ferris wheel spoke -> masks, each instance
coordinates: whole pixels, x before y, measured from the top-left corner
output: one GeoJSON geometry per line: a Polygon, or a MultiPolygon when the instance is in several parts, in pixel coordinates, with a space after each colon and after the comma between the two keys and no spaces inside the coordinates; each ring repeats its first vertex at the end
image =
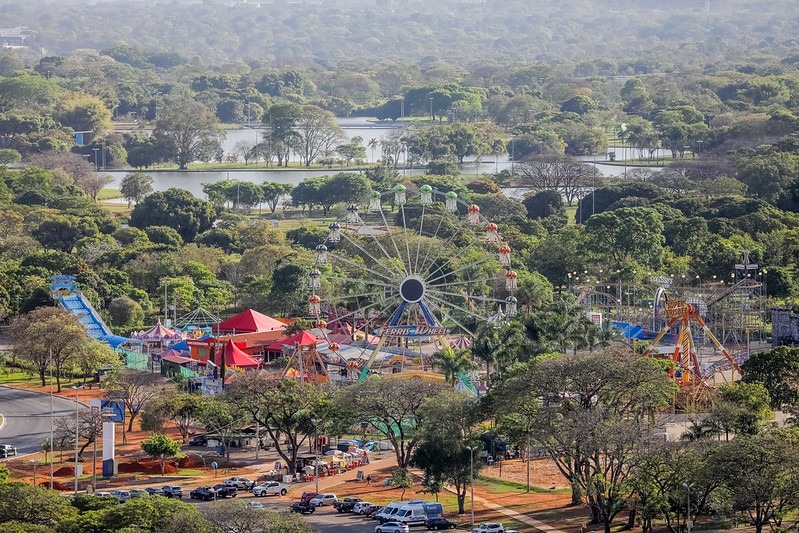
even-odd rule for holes
{"type": "MultiPolygon", "coordinates": [[[[456,269],[449,272],[443,273],[439,276],[435,278],[431,279],[425,279],[425,284],[429,285],[440,279],[450,276],[467,269],[476,267],[493,259],[491,258],[484,258],[476,262],[468,264],[456,269]]],[[[442,271],[443,266],[449,263],[449,259],[447,262],[437,268],[431,275],[431,276],[438,272],[442,271]]]]}
{"type": "Polygon", "coordinates": [[[496,281],[498,278],[488,277],[477,279],[463,280],[450,282],[446,282],[433,285],[436,289],[453,287],[457,286],[468,285],[477,285],[483,283],[488,283],[492,281],[496,281]]]}
{"type": "Polygon", "coordinates": [[[469,294],[468,293],[462,294],[447,292],[436,289],[427,288],[427,290],[439,295],[449,296],[468,299],[494,303],[504,303],[504,300],[469,294]]]}
{"type": "MultiPolygon", "coordinates": [[[[389,268],[382,263],[370,253],[342,231],[342,236],[355,247],[367,256],[378,266],[384,269],[389,274],[380,274],[369,268],[364,265],[348,260],[337,254],[332,254],[334,258],[339,259],[349,264],[358,268],[363,268],[387,281],[392,281],[392,277],[398,274],[402,277],[402,273],[399,269],[393,270],[389,268]]],[[[378,241],[378,245],[383,253],[389,258],[390,258],[378,241]]]]}
{"type": "Polygon", "coordinates": [[[337,295],[335,298],[339,300],[346,299],[348,300],[356,298],[364,298],[368,297],[384,295],[386,291],[372,291],[374,292],[369,292],[353,294],[349,294],[337,295]]]}
{"type": "Polygon", "coordinates": [[[456,308],[454,304],[451,303],[428,292],[426,293],[426,297],[441,305],[451,308],[455,309],[468,315],[478,320],[483,321],[485,320],[485,317],[479,315],[469,310],[460,307],[456,308]]]}
{"type": "Polygon", "coordinates": [[[419,266],[419,259],[422,237],[423,230],[426,205],[424,203],[422,206],[421,213],[419,231],[419,237],[417,241],[415,261],[414,262],[414,272],[419,272],[418,268],[419,266]]]}
{"type": "MultiPolygon", "coordinates": [[[[391,255],[387,251],[380,241],[376,237],[373,231],[370,231],[369,233],[372,239],[381,251],[387,260],[388,259],[390,261],[395,273],[402,277],[403,277],[407,274],[404,271],[404,263],[402,270],[395,264],[391,255]]],[[[392,238],[391,233],[387,228],[387,232],[391,238],[393,243],[393,236],[392,238]]],[[[397,258],[401,260],[398,253],[397,258]]],[[[382,216],[382,209],[381,214],[382,216]]],[[[396,243],[395,246],[396,249],[396,243]]]]}
{"type": "Polygon", "coordinates": [[[371,285],[391,288],[396,290],[397,285],[383,282],[365,279],[358,279],[346,277],[332,276],[325,276],[325,279],[336,281],[340,281],[358,283],[362,283],[367,285],[371,285]]]}
{"type": "Polygon", "coordinates": [[[380,212],[383,222],[393,246],[396,253],[396,258],[399,260],[403,267],[404,273],[406,276],[409,275],[408,269],[406,268],[395,239],[394,240],[393,231],[389,227],[384,211],[381,208],[380,212]]]}
{"type": "Polygon", "coordinates": [[[409,273],[416,273],[412,268],[412,263],[408,237],[407,224],[406,220],[405,213],[404,205],[401,205],[400,208],[402,216],[403,228],[405,244],[407,254],[408,262],[408,269],[409,273]]]}
{"type": "MultiPolygon", "coordinates": [[[[342,321],[348,318],[355,316],[357,313],[365,311],[371,308],[376,307],[384,303],[384,300],[381,300],[359,308],[355,310],[340,316],[336,316],[335,321],[342,321]]],[[[364,315],[365,322],[368,318],[364,315]]]]}
{"type": "Polygon", "coordinates": [[[430,306],[438,310],[439,314],[442,316],[444,320],[451,320],[462,329],[467,332],[470,336],[475,337],[475,335],[470,329],[466,327],[456,319],[450,315],[447,311],[437,304],[432,302],[427,302],[430,306]]]}
{"type": "MultiPolygon", "coordinates": [[[[446,213],[442,212],[436,229],[432,236],[430,236],[431,240],[430,246],[426,249],[425,255],[422,261],[422,266],[416,271],[423,272],[430,266],[426,263],[434,247],[442,249],[446,248],[452,241],[457,234],[457,233],[446,240],[443,246],[436,246],[436,239],[444,219],[446,217],[446,213]]],[[[431,260],[431,264],[435,259],[435,255],[431,260]]],[[[420,227],[420,235],[422,231],[420,227]]]]}

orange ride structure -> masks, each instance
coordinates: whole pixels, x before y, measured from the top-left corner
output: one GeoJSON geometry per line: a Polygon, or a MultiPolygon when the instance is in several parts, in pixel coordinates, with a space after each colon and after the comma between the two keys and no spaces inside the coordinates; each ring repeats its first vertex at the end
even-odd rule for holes
{"type": "Polygon", "coordinates": [[[657,356],[656,348],[668,331],[679,325],[679,330],[676,347],[670,357],[673,362],[673,367],[669,370],[669,374],[686,394],[691,390],[695,399],[701,395],[703,390],[711,385],[710,381],[714,376],[704,374],[700,364],[696,346],[692,332],[692,324],[695,324],[722,354],[732,368],[734,374],[741,375],[741,368],[735,359],[710,330],[700,316],[696,307],[682,300],[670,300],[667,304],[665,312],[668,322],[651,344],[644,352],[644,356],[657,356]]]}

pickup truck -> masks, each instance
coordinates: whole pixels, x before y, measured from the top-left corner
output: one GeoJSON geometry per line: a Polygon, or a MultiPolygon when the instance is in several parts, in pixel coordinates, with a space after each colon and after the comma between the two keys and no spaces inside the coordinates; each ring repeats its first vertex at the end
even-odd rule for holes
{"type": "Polygon", "coordinates": [[[232,477],[224,481],[225,485],[234,487],[239,490],[251,490],[256,485],[255,482],[247,478],[239,477],[232,477]]]}
{"type": "Polygon", "coordinates": [[[237,490],[235,487],[224,484],[217,484],[213,486],[213,488],[216,494],[217,498],[235,498],[237,495],[237,490]]]}
{"type": "Polygon", "coordinates": [[[355,504],[362,501],[364,501],[360,498],[346,497],[339,501],[335,501],[332,506],[340,513],[346,513],[353,512],[355,504]]]}

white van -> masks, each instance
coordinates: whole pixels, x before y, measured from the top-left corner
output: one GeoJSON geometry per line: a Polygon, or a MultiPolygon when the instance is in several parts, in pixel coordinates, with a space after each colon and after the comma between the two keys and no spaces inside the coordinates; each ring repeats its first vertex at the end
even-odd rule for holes
{"type": "Polygon", "coordinates": [[[372,518],[377,519],[381,524],[389,521],[393,520],[394,516],[399,509],[404,506],[410,502],[397,501],[389,503],[382,508],[379,512],[372,515],[372,518]]]}
{"type": "Polygon", "coordinates": [[[443,516],[443,509],[441,504],[419,500],[415,500],[404,505],[393,515],[392,520],[405,524],[409,526],[413,525],[424,524],[427,519],[437,518],[443,516]]]}

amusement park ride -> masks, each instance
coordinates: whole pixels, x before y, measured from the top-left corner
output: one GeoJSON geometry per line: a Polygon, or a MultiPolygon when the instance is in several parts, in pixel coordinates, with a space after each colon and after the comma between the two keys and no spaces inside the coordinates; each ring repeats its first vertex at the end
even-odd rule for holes
{"type": "MultiPolygon", "coordinates": [[[[316,264],[309,276],[309,314],[322,324],[334,327],[342,326],[363,334],[358,356],[345,359],[338,353],[341,347],[327,338],[332,358],[342,358],[348,372],[362,381],[379,366],[375,361],[389,360],[390,375],[399,373],[443,382],[443,375],[432,371],[428,359],[437,346],[443,349],[450,347],[452,335],[472,335],[473,324],[516,315],[518,302],[513,294],[517,287],[517,273],[511,269],[511,248],[500,239],[497,225],[485,219],[477,205],[464,203],[455,192],[440,192],[427,185],[420,187],[411,205],[406,187],[398,184],[392,191],[370,193],[367,210],[362,214],[355,203],[347,207],[345,221],[330,223],[326,240],[316,247],[316,264]],[[389,223],[384,205],[391,202],[393,222],[389,223]],[[469,254],[478,249],[482,250],[472,262],[469,254]]],[[[286,374],[298,373],[308,381],[326,381],[330,377],[320,369],[317,349],[298,345],[286,374]]],[[[461,372],[458,387],[476,392],[476,378],[461,372]]]]}

